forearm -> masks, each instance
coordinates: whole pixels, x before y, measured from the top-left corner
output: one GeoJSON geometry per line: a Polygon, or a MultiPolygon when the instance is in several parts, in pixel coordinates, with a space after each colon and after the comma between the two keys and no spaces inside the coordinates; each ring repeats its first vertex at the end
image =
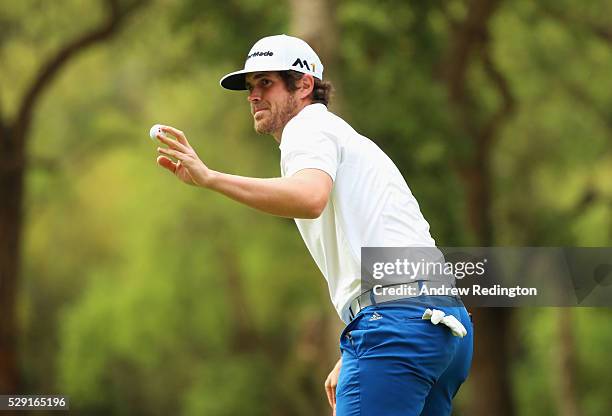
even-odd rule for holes
{"type": "Polygon", "coordinates": [[[322,210],[321,203],[314,194],[308,193],[308,184],[295,177],[283,178],[255,178],[233,175],[214,171],[205,187],[220,193],[234,200],[259,210],[273,215],[292,218],[317,218],[322,210]]]}
{"type": "Polygon", "coordinates": [[[314,168],[301,169],[290,177],[265,179],[245,177],[227,174],[211,170],[200,159],[185,137],[184,133],[169,126],[160,126],[161,130],[174,136],[178,140],[173,140],[158,132],[155,137],[169,148],[158,147],[159,156],[156,162],[162,167],[173,173],[179,179],[185,183],[211,189],[239,202],[264,212],[283,217],[312,219],[320,216],[326,205],[333,185],[332,177],[327,172],[314,168]],[[177,159],[175,163],[171,158],[177,159]]]}

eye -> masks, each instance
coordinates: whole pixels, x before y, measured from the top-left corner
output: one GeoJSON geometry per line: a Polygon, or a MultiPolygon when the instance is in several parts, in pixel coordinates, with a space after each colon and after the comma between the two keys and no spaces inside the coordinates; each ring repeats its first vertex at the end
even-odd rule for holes
{"type": "Polygon", "coordinates": [[[272,82],[268,79],[265,79],[265,78],[261,80],[261,85],[265,87],[265,86],[269,86],[271,83],[272,82]]]}

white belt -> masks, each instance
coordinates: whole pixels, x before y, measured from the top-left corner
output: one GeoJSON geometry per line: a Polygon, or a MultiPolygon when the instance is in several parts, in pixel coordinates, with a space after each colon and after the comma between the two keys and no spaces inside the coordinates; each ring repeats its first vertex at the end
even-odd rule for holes
{"type": "MultiPolygon", "coordinates": [[[[352,321],[361,310],[369,306],[404,299],[412,298],[420,296],[420,291],[424,284],[429,288],[434,288],[455,287],[448,282],[434,281],[413,281],[406,283],[384,286],[384,288],[407,288],[405,289],[413,288],[412,292],[396,295],[376,295],[372,289],[369,290],[363,293],[351,301],[349,308],[349,319],[352,321]]],[[[448,296],[460,300],[459,296],[448,296]]]]}

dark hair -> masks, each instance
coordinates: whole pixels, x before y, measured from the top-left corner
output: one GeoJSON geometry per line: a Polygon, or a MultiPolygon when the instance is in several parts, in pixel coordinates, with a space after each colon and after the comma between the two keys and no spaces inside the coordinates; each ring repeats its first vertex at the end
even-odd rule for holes
{"type": "MultiPolygon", "coordinates": [[[[333,86],[331,82],[319,80],[318,78],[314,77],[314,87],[311,95],[313,103],[320,103],[326,106],[328,105],[333,91],[333,86]]],[[[289,92],[297,90],[296,82],[302,78],[304,74],[303,73],[291,70],[278,72],[286,87],[289,92]]]]}

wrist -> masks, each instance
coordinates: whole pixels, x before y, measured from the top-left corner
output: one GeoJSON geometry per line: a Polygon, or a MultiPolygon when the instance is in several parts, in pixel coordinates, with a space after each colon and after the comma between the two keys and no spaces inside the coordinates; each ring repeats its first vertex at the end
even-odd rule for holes
{"type": "Polygon", "coordinates": [[[201,187],[209,189],[214,189],[215,185],[216,185],[221,174],[220,172],[212,170],[209,170],[209,171],[204,180],[202,184],[200,184],[201,187]]]}

